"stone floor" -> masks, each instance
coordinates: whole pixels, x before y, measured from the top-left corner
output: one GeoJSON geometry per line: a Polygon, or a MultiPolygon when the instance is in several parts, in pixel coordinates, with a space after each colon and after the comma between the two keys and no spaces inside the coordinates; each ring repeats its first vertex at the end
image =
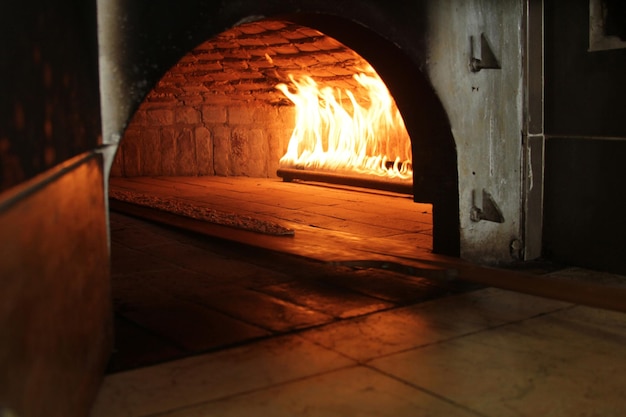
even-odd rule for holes
{"type": "MultiPolygon", "coordinates": [[[[359,265],[330,264],[295,255],[186,232],[111,212],[113,293],[117,344],[91,417],[119,416],[239,416],[243,415],[302,416],[622,416],[626,410],[626,315],[457,281],[440,280],[359,265]]],[[[547,275],[555,279],[590,280],[623,288],[624,277],[565,267],[547,275]]]]}

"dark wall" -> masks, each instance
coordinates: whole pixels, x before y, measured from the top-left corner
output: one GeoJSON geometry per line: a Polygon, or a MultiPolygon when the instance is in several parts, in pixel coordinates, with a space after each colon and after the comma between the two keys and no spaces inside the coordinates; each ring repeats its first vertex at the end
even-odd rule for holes
{"type": "Polygon", "coordinates": [[[98,389],[111,347],[111,305],[109,287],[109,261],[102,157],[94,151],[101,141],[98,71],[96,0],[74,0],[58,2],[36,0],[32,2],[3,2],[0,6],[0,289],[2,306],[0,310],[0,415],[79,417],[87,415],[98,389]]]}
{"type": "Polygon", "coordinates": [[[34,2],[4,2],[0,9],[0,192],[50,168],[71,157],[97,146],[100,133],[97,50],[96,1],[80,1],[50,2],[38,0],[34,2]]]}
{"type": "Polygon", "coordinates": [[[626,124],[624,120],[626,113],[626,49],[622,49],[588,52],[589,40],[589,0],[557,0],[546,2],[545,21],[546,32],[545,39],[546,67],[545,71],[546,117],[546,133],[552,135],[591,136],[613,136],[626,137],[626,124]]]}
{"type": "Polygon", "coordinates": [[[589,0],[555,0],[546,3],[545,18],[545,128],[546,134],[544,236],[544,251],[547,258],[572,264],[626,273],[626,245],[623,238],[626,233],[626,200],[623,183],[626,178],[626,73],[626,49],[588,52],[589,0]]]}

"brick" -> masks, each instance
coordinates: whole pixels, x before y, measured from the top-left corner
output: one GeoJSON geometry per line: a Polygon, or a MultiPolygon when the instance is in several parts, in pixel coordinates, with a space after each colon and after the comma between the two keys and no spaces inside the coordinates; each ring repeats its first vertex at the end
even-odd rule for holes
{"type": "Polygon", "coordinates": [[[341,66],[337,65],[338,66],[329,66],[327,70],[331,73],[338,76],[346,76],[346,75],[351,77],[354,73],[354,69],[347,69],[341,66]]]}
{"type": "Polygon", "coordinates": [[[205,127],[197,127],[194,132],[195,145],[198,175],[215,175],[213,164],[213,142],[210,130],[205,127]]]}
{"type": "Polygon", "coordinates": [[[324,36],[322,33],[314,29],[306,27],[298,27],[297,31],[302,33],[303,35],[311,37],[317,37],[324,36]]]}
{"type": "Polygon", "coordinates": [[[247,125],[256,123],[254,116],[254,110],[249,106],[234,106],[228,108],[228,121],[229,125],[233,126],[238,125],[247,125]]]}
{"type": "Polygon", "coordinates": [[[198,124],[200,121],[200,114],[198,110],[194,108],[190,107],[180,107],[175,109],[175,122],[178,124],[198,124]]]}
{"type": "Polygon", "coordinates": [[[173,71],[168,72],[162,79],[161,81],[168,84],[169,85],[180,86],[180,85],[185,83],[186,79],[184,75],[175,71],[171,70],[173,71]]]}
{"type": "Polygon", "coordinates": [[[296,29],[290,29],[292,30],[288,30],[282,31],[280,32],[281,36],[292,41],[296,41],[310,39],[315,39],[315,38],[296,29]]]}
{"type": "Polygon", "coordinates": [[[197,62],[199,63],[203,61],[218,61],[224,58],[223,54],[220,51],[212,49],[210,50],[205,50],[201,53],[196,54],[197,62]]]}
{"type": "Polygon", "coordinates": [[[302,67],[307,68],[313,65],[319,64],[319,62],[316,58],[316,55],[299,55],[298,58],[297,63],[302,67]]]}
{"type": "Polygon", "coordinates": [[[137,176],[141,175],[140,162],[141,152],[140,154],[139,144],[131,139],[125,137],[121,145],[123,149],[122,153],[124,170],[124,174],[129,177],[137,176]]]}
{"type": "Polygon", "coordinates": [[[344,45],[333,39],[328,37],[322,37],[313,42],[313,44],[321,50],[324,51],[334,50],[341,49],[347,49],[344,45]]]}
{"type": "Polygon", "coordinates": [[[222,64],[225,72],[230,71],[236,71],[247,70],[249,67],[247,60],[240,60],[236,59],[238,60],[226,60],[222,61],[222,64]]]}
{"type": "Polygon", "coordinates": [[[135,126],[133,125],[142,126],[147,124],[147,116],[145,106],[146,105],[142,105],[135,113],[132,117],[129,126],[135,126]]]}
{"type": "Polygon", "coordinates": [[[148,95],[144,101],[144,103],[149,103],[162,108],[177,104],[177,99],[175,96],[171,95],[159,94],[151,93],[153,94],[148,95]]]}
{"type": "Polygon", "coordinates": [[[240,46],[236,48],[230,49],[222,51],[223,57],[224,55],[224,60],[235,59],[242,60],[249,59],[251,56],[246,49],[245,49],[240,46]]]}
{"type": "Polygon", "coordinates": [[[319,67],[323,67],[329,65],[336,65],[342,62],[342,60],[340,60],[335,56],[331,54],[321,53],[322,54],[317,54],[316,53],[315,58],[318,62],[319,63],[324,65],[319,65],[319,67]]]}
{"type": "Polygon", "coordinates": [[[239,47],[239,44],[235,41],[233,40],[219,39],[215,41],[216,52],[220,53],[224,53],[226,51],[230,49],[234,49],[239,47]]]}
{"type": "Polygon", "coordinates": [[[221,63],[217,61],[203,60],[199,61],[196,67],[198,71],[202,71],[206,74],[214,71],[219,71],[223,69],[223,67],[221,63]]]}
{"type": "Polygon", "coordinates": [[[265,157],[261,157],[261,155],[266,155],[268,146],[264,129],[240,129],[234,128],[231,133],[231,141],[230,170],[233,175],[240,175],[252,177],[267,177],[267,166],[265,157]]]}
{"type": "Polygon", "coordinates": [[[288,45],[277,45],[273,46],[273,50],[279,54],[288,55],[292,55],[300,53],[300,50],[295,46],[291,44],[286,44],[288,45]]]}
{"type": "MultiPolygon", "coordinates": [[[[198,59],[206,59],[206,57],[215,54],[220,55],[214,48],[213,42],[209,40],[200,45],[190,52],[192,55],[198,59]]],[[[213,59],[221,59],[219,58],[210,58],[213,59]]]]}
{"type": "Polygon", "coordinates": [[[174,71],[181,74],[185,74],[189,72],[194,71],[196,67],[196,62],[181,62],[179,61],[178,63],[174,65],[173,69],[170,71],[174,71]]]}
{"type": "Polygon", "coordinates": [[[208,90],[204,85],[197,83],[188,83],[182,87],[182,91],[183,91],[185,96],[192,94],[202,94],[208,92],[208,90]]]}
{"type": "Polygon", "coordinates": [[[231,71],[227,72],[219,72],[213,73],[211,74],[211,78],[215,81],[219,82],[222,81],[231,81],[239,79],[239,73],[236,71],[231,71]]]}
{"type": "Polygon", "coordinates": [[[206,101],[205,97],[203,95],[199,94],[190,94],[183,97],[182,96],[182,101],[183,101],[185,105],[192,106],[198,108],[202,106],[206,101]]]}
{"type": "Polygon", "coordinates": [[[248,38],[241,38],[237,40],[240,45],[245,47],[254,46],[264,46],[265,42],[263,38],[261,37],[252,37],[248,38]]]}
{"type": "Polygon", "coordinates": [[[196,155],[196,143],[191,130],[185,129],[180,131],[176,140],[176,175],[189,176],[193,176],[198,175],[196,155]]]}
{"type": "Polygon", "coordinates": [[[141,161],[140,165],[141,175],[161,175],[161,146],[160,129],[156,128],[152,128],[150,129],[142,129],[140,137],[138,138],[138,142],[141,152],[141,161]]]}
{"type": "Polygon", "coordinates": [[[175,97],[181,94],[181,89],[175,86],[169,85],[162,85],[154,88],[150,94],[160,95],[171,96],[175,97]]]}
{"type": "Polygon", "coordinates": [[[277,34],[273,34],[265,37],[264,38],[266,44],[273,47],[273,46],[289,44],[290,42],[289,40],[277,34]]]}
{"type": "Polygon", "coordinates": [[[320,48],[315,45],[311,43],[296,43],[298,44],[294,44],[294,45],[299,51],[304,52],[320,52],[320,48]]]}
{"type": "Polygon", "coordinates": [[[293,25],[286,22],[278,20],[266,20],[262,21],[259,21],[258,24],[259,25],[269,31],[277,31],[286,28],[291,25],[293,25]]]}
{"type": "Polygon", "coordinates": [[[147,112],[146,122],[151,125],[161,125],[165,126],[170,125],[174,123],[174,114],[171,110],[167,109],[152,109],[147,112]]]}
{"type": "Polygon", "coordinates": [[[214,169],[215,175],[227,176],[231,174],[230,167],[231,150],[230,147],[230,128],[218,127],[211,129],[214,147],[213,158],[214,169]]]}
{"type": "Polygon", "coordinates": [[[161,133],[161,175],[175,175],[177,162],[176,160],[177,156],[176,141],[178,137],[178,130],[173,128],[164,128],[161,133]]]}
{"type": "Polygon", "coordinates": [[[334,59],[335,61],[340,62],[344,65],[351,66],[368,66],[368,62],[359,55],[353,51],[348,49],[339,51],[335,51],[330,54],[334,59]]]}
{"type": "Polygon", "coordinates": [[[300,56],[292,55],[288,55],[282,54],[284,55],[278,55],[273,58],[273,62],[279,71],[283,72],[287,72],[294,69],[302,69],[300,62],[300,56]]]}
{"type": "Polygon", "coordinates": [[[250,23],[239,26],[237,28],[240,32],[249,35],[253,35],[262,33],[266,31],[266,29],[261,25],[255,22],[251,23],[250,23]]]}
{"type": "Polygon", "coordinates": [[[242,82],[234,85],[235,90],[239,91],[240,92],[246,92],[244,91],[254,92],[259,90],[263,90],[265,88],[265,84],[258,83],[252,82],[242,82]]]}
{"type": "Polygon", "coordinates": [[[264,48],[252,49],[248,49],[248,53],[254,58],[264,58],[264,60],[266,55],[267,55],[271,57],[275,56],[276,54],[273,50],[269,48],[263,47],[264,48]]]}
{"type": "Polygon", "coordinates": [[[221,106],[204,106],[201,111],[202,113],[202,119],[203,123],[208,124],[223,124],[227,122],[227,112],[225,107],[221,106]]]}
{"type": "Polygon", "coordinates": [[[334,77],[334,74],[327,69],[325,68],[315,68],[310,71],[310,76],[317,82],[322,84],[323,78],[330,78],[334,77]]]}
{"type": "Polygon", "coordinates": [[[259,58],[248,61],[248,64],[250,68],[250,69],[255,70],[273,68],[274,64],[265,59],[257,59],[259,58]]]}

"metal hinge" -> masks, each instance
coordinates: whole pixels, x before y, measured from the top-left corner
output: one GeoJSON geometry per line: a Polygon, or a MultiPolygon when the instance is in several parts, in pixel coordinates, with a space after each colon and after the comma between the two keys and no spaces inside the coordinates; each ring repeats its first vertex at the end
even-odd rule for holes
{"type": "Polygon", "coordinates": [[[470,36],[470,70],[473,72],[477,72],[483,69],[501,69],[500,65],[494,54],[492,49],[484,33],[481,33],[480,38],[480,50],[481,58],[476,58],[474,51],[474,40],[473,36],[470,36]]]}
{"type": "Polygon", "coordinates": [[[470,211],[470,219],[475,222],[478,222],[482,220],[500,223],[504,223],[504,218],[500,209],[489,192],[483,189],[482,192],[482,208],[478,207],[475,200],[475,190],[472,191],[472,207],[470,211]]]}

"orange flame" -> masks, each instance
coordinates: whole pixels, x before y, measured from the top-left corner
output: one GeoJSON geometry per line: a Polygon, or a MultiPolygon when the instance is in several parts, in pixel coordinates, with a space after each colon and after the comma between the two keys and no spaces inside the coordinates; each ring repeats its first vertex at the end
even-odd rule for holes
{"type": "Polygon", "coordinates": [[[353,76],[359,87],[354,91],[328,87],[320,88],[311,77],[305,76],[296,79],[293,75],[289,76],[292,85],[280,84],[276,86],[290,100],[295,104],[296,112],[295,127],[289,142],[287,152],[280,160],[280,167],[306,169],[339,170],[395,178],[412,179],[412,172],[410,139],[401,116],[386,86],[371,67],[353,76]]]}

